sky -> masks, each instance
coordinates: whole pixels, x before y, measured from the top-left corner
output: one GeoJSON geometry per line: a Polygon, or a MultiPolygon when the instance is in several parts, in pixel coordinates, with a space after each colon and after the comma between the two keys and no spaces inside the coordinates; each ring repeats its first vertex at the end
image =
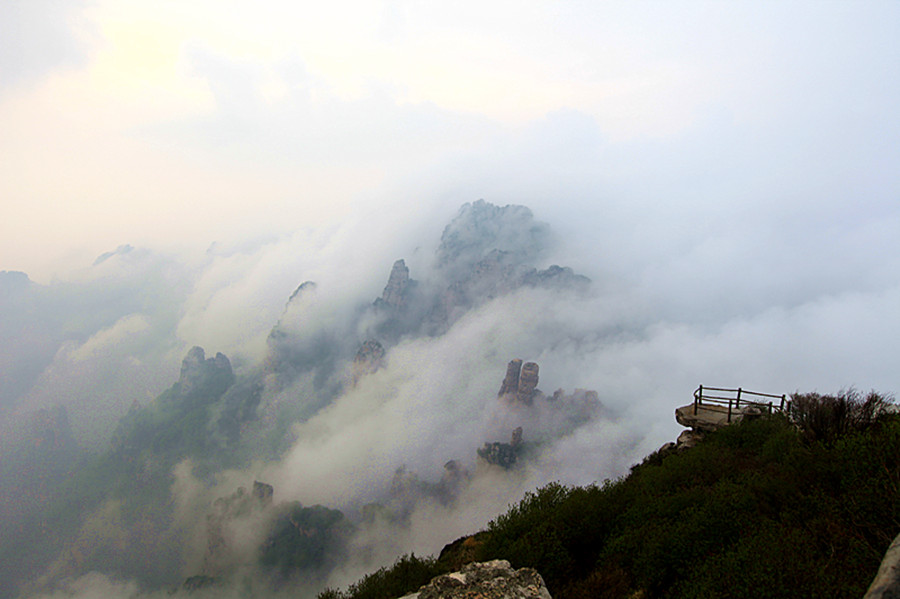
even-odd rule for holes
{"type": "Polygon", "coordinates": [[[361,213],[436,211],[446,218],[463,202],[483,197],[498,204],[517,200],[604,235],[627,237],[625,251],[649,253],[648,243],[681,245],[719,228],[759,227],[774,239],[807,227],[832,236],[843,226],[890,227],[897,191],[898,8],[895,2],[695,2],[491,2],[183,2],[11,0],[2,4],[0,68],[0,189],[5,217],[0,225],[0,268],[24,271],[44,283],[122,244],[182,251],[342,222],[361,213]]]}
{"type": "MultiPolygon", "coordinates": [[[[70,372],[89,382],[83,357],[154,332],[142,351],[160,368],[175,369],[187,348],[198,344],[248,364],[262,355],[267,334],[292,290],[303,280],[331,280],[338,294],[377,297],[388,265],[401,256],[421,267],[444,226],[464,202],[526,204],[562,241],[552,259],[592,278],[623,331],[636,326],[651,340],[678,334],[711,346],[733,333],[739,349],[747,336],[812,357],[826,347],[857,347],[860,365],[834,370],[850,349],[821,361],[811,358],[777,384],[900,387],[883,359],[897,331],[900,272],[900,112],[900,6],[895,2],[516,2],[473,3],[373,2],[289,3],[11,0],[0,6],[0,202],[0,269],[25,272],[72,312],[103,304],[107,314],[60,327],[79,366],[70,372]],[[90,266],[117,247],[117,259],[90,266]],[[119,294],[98,304],[96,292],[119,294]]],[[[16,339],[19,315],[66,312],[49,300],[28,312],[6,310],[7,339],[16,339]]],[[[773,373],[785,360],[751,358],[773,373]]],[[[44,396],[59,396],[57,388],[44,371],[44,396]]]]}

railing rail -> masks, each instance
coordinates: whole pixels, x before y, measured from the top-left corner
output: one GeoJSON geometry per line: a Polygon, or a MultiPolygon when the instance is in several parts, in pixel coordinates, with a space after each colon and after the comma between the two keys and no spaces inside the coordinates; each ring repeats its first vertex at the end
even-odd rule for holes
{"type": "Polygon", "coordinates": [[[771,414],[775,411],[784,411],[790,409],[790,403],[784,394],[780,395],[770,394],[746,390],[740,387],[736,388],[706,387],[701,385],[694,392],[693,412],[695,416],[700,406],[705,404],[712,405],[727,406],[727,423],[731,422],[734,413],[740,413],[741,406],[754,406],[771,414]],[[771,398],[768,402],[752,398],[771,398]],[[773,403],[775,399],[779,400],[778,404],[773,403]],[[710,392],[719,393],[716,395],[710,394],[710,392]]]}

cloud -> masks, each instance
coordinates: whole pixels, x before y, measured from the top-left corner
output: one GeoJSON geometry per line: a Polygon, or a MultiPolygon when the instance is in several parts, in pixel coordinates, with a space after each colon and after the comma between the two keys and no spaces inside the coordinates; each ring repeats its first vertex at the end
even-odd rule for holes
{"type": "Polygon", "coordinates": [[[149,324],[144,316],[137,314],[133,314],[120,319],[114,325],[95,334],[71,353],[71,359],[76,362],[80,362],[95,357],[102,351],[118,344],[130,337],[141,333],[149,328],[149,324]]]}
{"type": "MultiPolygon", "coordinates": [[[[0,92],[0,182],[10,210],[0,237],[7,268],[26,268],[36,282],[0,297],[2,418],[42,406],[67,405],[75,427],[102,434],[134,400],[147,401],[176,380],[183,352],[193,344],[229,354],[239,375],[252,374],[268,353],[267,335],[280,318],[300,347],[313,347],[318,334],[334,334],[343,360],[374,328],[358,314],[382,292],[392,261],[404,257],[414,279],[432,278],[433,249],[446,222],[465,201],[525,204],[553,228],[555,243],[535,266],[568,265],[594,280],[593,294],[573,297],[532,289],[486,302],[439,337],[403,340],[388,350],[386,366],[318,412],[311,374],[263,399],[308,407],[284,459],[223,475],[216,486],[179,470],[175,491],[184,523],[201,513],[203,504],[259,475],[286,497],[344,507],[387,498],[397,468],[437,485],[447,458],[462,460],[475,474],[456,506],[417,495],[403,524],[377,522],[358,535],[359,558],[332,577],[343,582],[412,548],[425,552],[485,521],[527,489],[554,479],[578,485],[617,474],[679,432],[671,413],[701,383],[783,392],[861,387],[895,392],[900,383],[890,360],[898,333],[898,141],[895,4],[836,5],[672,4],[650,13],[632,4],[492,6],[341,3],[300,9],[274,2],[143,6],[98,2],[87,9],[12,3],[0,23],[17,65],[0,65],[8,83],[0,92]],[[477,470],[474,451],[486,441],[506,441],[516,417],[494,400],[506,363],[515,356],[541,363],[541,388],[596,388],[607,412],[551,443],[515,477],[477,470]],[[317,282],[316,292],[284,312],[290,294],[306,279],[317,282]],[[149,249],[117,253],[86,269],[98,253],[125,243],[149,249]]],[[[134,594],[134,587],[93,574],[65,591],[134,594]]],[[[524,436],[557,426],[530,416],[524,436]]],[[[328,383],[347,382],[350,373],[338,368],[328,383]]]]}
{"type": "Polygon", "coordinates": [[[87,45],[83,38],[87,27],[82,15],[85,3],[81,1],[72,2],[53,0],[40,0],[36,2],[12,2],[4,4],[0,21],[0,37],[3,41],[3,50],[0,60],[0,100],[22,85],[31,83],[55,69],[80,67],[87,61],[87,45]]]}

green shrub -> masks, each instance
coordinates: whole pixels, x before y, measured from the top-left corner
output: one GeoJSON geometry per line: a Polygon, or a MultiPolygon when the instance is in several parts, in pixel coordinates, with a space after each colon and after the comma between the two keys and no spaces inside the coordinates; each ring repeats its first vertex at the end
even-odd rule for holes
{"type": "Polygon", "coordinates": [[[797,394],[792,395],[790,411],[791,418],[796,422],[808,440],[830,443],[851,432],[866,429],[888,413],[886,409],[891,403],[891,398],[880,395],[873,391],[864,396],[853,388],[832,396],[815,393],[797,394]]]}
{"type": "Polygon", "coordinates": [[[390,568],[383,567],[353,584],[344,592],[329,588],[320,593],[316,599],[395,599],[415,591],[435,577],[446,572],[440,567],[435,558],[418,558],[413,554],[401,556],[390,568]]]}
{"type": "MultiPolygon", "coordinates": [[[[653,597],[858,597],[865,591],[893,537],[900,531],[900,417],[889,414],[886,397],[873,393],[863,397],[852,391],[832,396],[794,395],[793,420],[777,414],[735,424],[711,434],[693,449],[656,456],[633,468],[626,478],[574,489],[555,482],[531,492],[488,525],[477,559],[508,559],[514,567],[534,567],[542,574],[554,599],[653,597]]],[[[381,569],[368,584],[387,587],[391,572],[381,569]]],[[[389,597],[350,594],[339,597],[389,597]]],[[[392,596],[415,589],[410,586],[392,596]]]]}

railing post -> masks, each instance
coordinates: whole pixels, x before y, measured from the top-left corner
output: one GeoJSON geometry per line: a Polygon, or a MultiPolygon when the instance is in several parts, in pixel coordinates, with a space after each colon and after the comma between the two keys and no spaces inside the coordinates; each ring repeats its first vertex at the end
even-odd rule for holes
{"type": "Polygon", "coordinates": [[[733,400],[729,399],[728,408],[728,412],[727,421],[730,425],[731,422],[732,414],[732,401],[733,400]]]}
{"type": "Polygon", "coordinates": [[[740,387],[737,390],[736,404],[736,408],[738,408],[739,409],[742,390],[740,387]]]}
{"type": "Polygon", "coordinates": [[[784,394],[781,397],[780,411],[784,411],[785,407],[785,401],[786,397],[784,394]]]}
{"type": "Polygon", "coordinates": [[[771,400],[769,403],[769,413],[771,416],[773,409],[773,403],[771,400]]]}
{"type": "Polygon", "coordinates": [[[694,408],[694,415],[697,415],[698,407],[702,402],[702,392],[704,386],[700,385],[695,395],[694,408]]]}

